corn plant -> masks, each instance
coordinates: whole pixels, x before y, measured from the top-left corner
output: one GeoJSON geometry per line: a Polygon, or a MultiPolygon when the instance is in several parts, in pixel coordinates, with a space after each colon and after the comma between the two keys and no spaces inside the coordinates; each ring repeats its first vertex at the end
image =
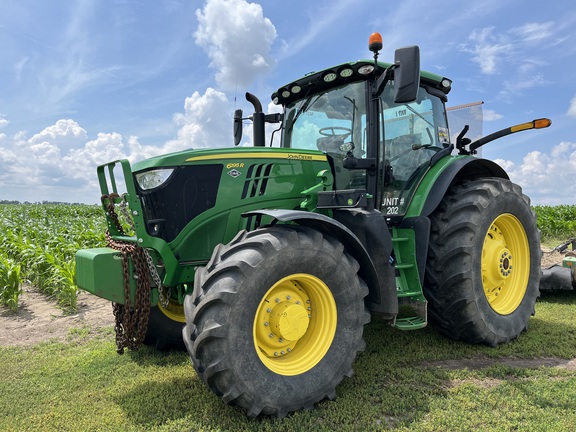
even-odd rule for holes
{"type": "Polygon", "coordinates": [[[10,259],[0,255],[0,303],[15,312],[18,308],[18,298],[22,292],[21,285],[22,287],[20,276],[20,266],[16,264],[10,259]]]}
{"type": "Polygon", "coordinates": [[[543,239],[567,240],[568,239],[576,236],[576,205],[561,205],[557,206],[535,206],[534,209],[537,216],[537,222],[538,226],[541,231],[543,239]]]}
{"type": "MultiPolygon", "coordinates": [[[[106,225],[103,213],[99,206],[42,204],[25,204],[23,205],[0,205],[0,255],[14,263],[18,263],[20,279],[26,281],[44,293],[55,298],[63,309],[75,310],[78,289],[74,282],[75,254],[78,249],[105,246],[104,236],[106,225]]],[[[11,302],[17,304],[17,297],[11,302]]]]}

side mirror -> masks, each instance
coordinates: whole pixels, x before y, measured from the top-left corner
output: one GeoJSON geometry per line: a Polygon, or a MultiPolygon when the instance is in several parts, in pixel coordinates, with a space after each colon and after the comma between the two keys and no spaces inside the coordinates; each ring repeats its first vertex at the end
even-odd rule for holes
{"type": "Polygon", "coordinates": [[[234,145],[237,146],[240,142],[242,138],[243,129],[242,118],[243,113],[241,109],[236,109],[234,115],[234,125],[233,129],[234,137],[234,145]]]}
{"type": "Polygon", "coordinates": [[[420,82],[420,53],[418,45],[408,47],[400,48],[395,51],[395,63],[396,67],[394,70],[394,103],[405,103],[414,101],[416,99],[420,82]]]}

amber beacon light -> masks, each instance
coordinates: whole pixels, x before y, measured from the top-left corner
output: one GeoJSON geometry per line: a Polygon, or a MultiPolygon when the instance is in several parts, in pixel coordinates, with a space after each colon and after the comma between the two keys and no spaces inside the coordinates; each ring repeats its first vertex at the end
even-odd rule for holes
{"type": "Polygon", "coordinates": [[[375,53],[381,50],[383,46],[382,37],[380,33],[376,32],[375,32],[370,35],[369,40],[369,50],[375,53]]]}

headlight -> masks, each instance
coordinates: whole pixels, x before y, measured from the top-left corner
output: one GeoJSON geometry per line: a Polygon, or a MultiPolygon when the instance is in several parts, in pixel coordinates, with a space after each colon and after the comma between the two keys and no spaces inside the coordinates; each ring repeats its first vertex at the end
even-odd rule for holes
{"type": "Polygon", "coordinates": [[[174,169],[173,168],[169,169],[157,169],[135,174],[136,180],[141,189],[146,190],[152,189],[160,186],[167,181],[171,174],[173,173],[174,169]]]}

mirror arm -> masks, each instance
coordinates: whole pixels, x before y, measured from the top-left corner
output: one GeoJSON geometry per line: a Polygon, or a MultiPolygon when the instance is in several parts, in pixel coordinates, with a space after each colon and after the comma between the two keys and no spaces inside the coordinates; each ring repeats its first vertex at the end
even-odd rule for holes
{"type": "Polygon", "coordinates": [[[377,80],[373,97],[375,98],[379,97],[382,93],[385,87],[385,86],[391,78],[392,74],[392,71],[398,66],[397,64],[393,64],[383,72],[377,80]]]}
{"type": "Polygon", "coordinates": [[[283,119],[283,114],[281,113],[274,113],[272,114],[266,114],[265,117],[265,122],[268,123],[281,123],[283,119]]]}

